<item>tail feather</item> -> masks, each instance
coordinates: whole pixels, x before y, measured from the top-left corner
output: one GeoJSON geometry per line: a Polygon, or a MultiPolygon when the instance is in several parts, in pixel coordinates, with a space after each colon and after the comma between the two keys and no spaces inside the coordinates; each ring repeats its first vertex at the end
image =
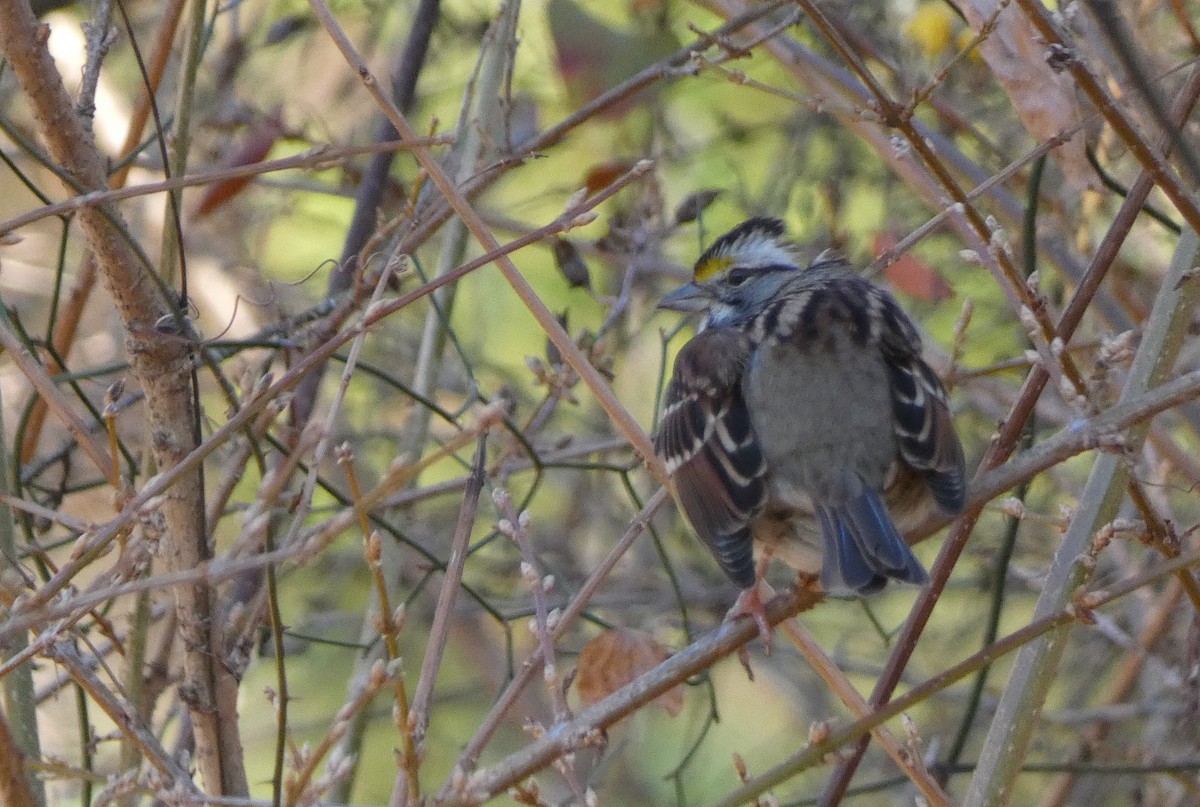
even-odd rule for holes
{"type": "Polygon", "coordinates": [[[875,571],[891,578],[921,585],[927,582],[928,576],[904,539],[896,529],[880,496],[872,491],[865,491],[862,495],[848,502],[840,509],[851,522],[850,531],[858,548],[875,571]]]}
{"type": "Polygon", "coordinates": [[[820,521],[824,547],[824,554],[820,577],[822,587],[828,592],[863,592],[877,590],[886,580],[876,574],[858,548],[845,522],[829,509],[818,506],[817,511],[820,521]]]}
{"type": "Polygon", "coordinates": [[[847,590],[858,593],[868,593],[882,587],[888,578],[921,585],[928,582],[928,574],[895,527],[878,492],[865,489],[860,495],[837,507],[818,506],[817,510],[821,524],[825,553],[821,575],[822,586],[829,591],[847,590]]]}

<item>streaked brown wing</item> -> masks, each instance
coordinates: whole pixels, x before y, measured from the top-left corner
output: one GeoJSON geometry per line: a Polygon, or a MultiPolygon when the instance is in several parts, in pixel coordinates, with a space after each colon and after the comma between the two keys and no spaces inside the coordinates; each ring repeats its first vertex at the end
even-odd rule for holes
{"type": "Polygon", "coordinates": [[[742,332],[727,327],[703,331],[686,344],[678,356],[667,392],[664,413],[654,444],[673,478],[677,500],[693,530],[707,544],[728,576],[738,585],[746,589],[754,584],[754,562],[749,524],[767,502],[766,465],[752,426],[741,388],[742,373],[751,351],[750,339],[742,332]]]}
{"type": "Polygon", "coordinates": [[[873,287],[871,304],[878,311],[879,337],[889,372],[893,411],[893,426],[901,459],[913,468],[923,473],[934,499],[941,509],[949,513],[958,513],[964,508],[966,496],[965,461],[962,447],[954,429],[945,388],[932,370],[921,357],[920,337],[910,320],[886,292],[873,287]]]}

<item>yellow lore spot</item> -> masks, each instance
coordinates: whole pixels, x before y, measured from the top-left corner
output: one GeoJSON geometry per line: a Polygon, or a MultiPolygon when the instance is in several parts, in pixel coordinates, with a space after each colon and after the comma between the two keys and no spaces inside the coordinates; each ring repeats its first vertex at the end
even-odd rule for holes
{"type": "Polygon", "coordinates": [[[733,258],[726,256],[717,256],[696,264],[694,271],[694,280],[699,282],[706,281],[727,269],[732,264],[733,258]]]}

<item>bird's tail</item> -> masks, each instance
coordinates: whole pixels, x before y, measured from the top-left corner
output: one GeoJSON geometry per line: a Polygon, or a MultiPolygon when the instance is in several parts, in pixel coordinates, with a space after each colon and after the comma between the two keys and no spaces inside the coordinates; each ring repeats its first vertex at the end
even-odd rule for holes
{"type": "Polygon", "coordinates": [[[868,593],[880,589],[890,578],[923,586],[928,580],[927,573],[896,528],[879,493],[872,490],[864,490],[860,495],[836,507],[817,505],[816,510],[820,522],[824,548],[824,556],[820,578],[822,586],[828,592],[868,593]]]}

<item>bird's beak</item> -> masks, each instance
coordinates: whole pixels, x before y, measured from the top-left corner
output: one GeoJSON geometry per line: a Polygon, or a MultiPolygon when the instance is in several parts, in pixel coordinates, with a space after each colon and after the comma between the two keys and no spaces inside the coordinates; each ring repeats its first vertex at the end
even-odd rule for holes
{"type": "Polygon", "coordinates": [[[663,297],[659,302],[656,308],[688,312],[699,312],[707,308],[712,302],[712,296],[706,288],[695,283],[688,283],[663,297]]]}

